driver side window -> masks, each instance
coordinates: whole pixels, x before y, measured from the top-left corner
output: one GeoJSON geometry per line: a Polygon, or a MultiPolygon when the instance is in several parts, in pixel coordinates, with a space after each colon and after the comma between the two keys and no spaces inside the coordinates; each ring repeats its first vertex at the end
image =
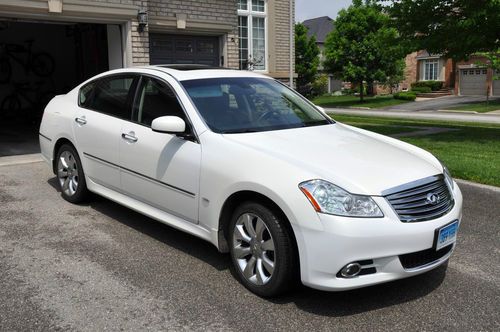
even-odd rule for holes
{"type": "Polygon", "coordinates": [[[186,121],[186,118],[183,110],[177,99],[175,94],[169,86],[159,80],[149,77],[143,76],[141,84],[136,98],[136,102],[134,106],[134,121],[147,126],[151,126],[152,121],[157,118],[163,116],[177,116],[186,121]]]}

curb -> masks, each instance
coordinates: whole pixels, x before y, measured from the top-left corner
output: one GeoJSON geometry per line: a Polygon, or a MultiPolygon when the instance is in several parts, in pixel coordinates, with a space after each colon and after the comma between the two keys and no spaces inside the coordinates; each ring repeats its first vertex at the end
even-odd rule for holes
{"type": "Polygon", "coordinates": [[[469,181],[460,179],[455,179],[456,182],[460,184],[471,185],[469,186],[477,187],[483,189],[487,189],[495,192],[500,193],[500,187],[496,187],[496,186],[482,184],[469,181]]]}
{"type": "Polygon", "coordinates": [[[20,155],[10,156],[0,157],[0,166],[7,166],[25,164],[34,163],[43,161],[43,160],[40,153],[35,153],[37,154],[32,154],[20,155]]]}

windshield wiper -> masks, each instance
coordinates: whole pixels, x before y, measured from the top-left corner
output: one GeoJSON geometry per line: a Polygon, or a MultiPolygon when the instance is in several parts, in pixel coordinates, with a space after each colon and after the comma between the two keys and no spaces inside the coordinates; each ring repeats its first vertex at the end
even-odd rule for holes
{"type": "Polygon", "coordinates": [[[258,132],[258,130],[252,129],[234,129],[236,130],[231,130],[223,131],[222,134],[226,134],[241,133],[251,133],[258,132]]]}

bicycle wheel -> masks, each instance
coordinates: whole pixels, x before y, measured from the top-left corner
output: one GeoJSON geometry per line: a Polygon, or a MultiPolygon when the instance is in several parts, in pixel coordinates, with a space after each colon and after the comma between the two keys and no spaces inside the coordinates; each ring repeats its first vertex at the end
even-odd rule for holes
{"type": "Polygon", "coordinates": [[[10,80],[12,72],[12,68],[8,59],[4,59],[0,60],[0,84],[6,83],[10,80]]]}
{"type": "Polygon", "coordinates": [[[8,118],[13,117],[18,115],[21,109],[21,102],[17,96],[15,95],[10,95],[6,97],[5,97],[0,107],[1,109],[1,113],[3,118],[8,118]]]}
{"type": "Polygon", "coordinates": [[[31,68],[35,74],[39,76],[44,77],[51,75],[54,71],[55,67],[55,63],[53,58],[47,53],[41,52],[43,53],[38,53],[34,55],[33,55],[31,63],[31,68]]]}

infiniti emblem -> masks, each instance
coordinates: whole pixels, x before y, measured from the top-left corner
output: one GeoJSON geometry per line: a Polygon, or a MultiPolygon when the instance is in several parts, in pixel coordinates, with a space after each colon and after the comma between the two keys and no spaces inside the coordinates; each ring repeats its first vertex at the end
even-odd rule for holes
{"type": "Polygon", "coordinates": [[[440,202],[440,198],[438,194],[434,193],[430,193],[426,195],[426,200],[429,204],[434,205],[438,204],[440,202]]]}

